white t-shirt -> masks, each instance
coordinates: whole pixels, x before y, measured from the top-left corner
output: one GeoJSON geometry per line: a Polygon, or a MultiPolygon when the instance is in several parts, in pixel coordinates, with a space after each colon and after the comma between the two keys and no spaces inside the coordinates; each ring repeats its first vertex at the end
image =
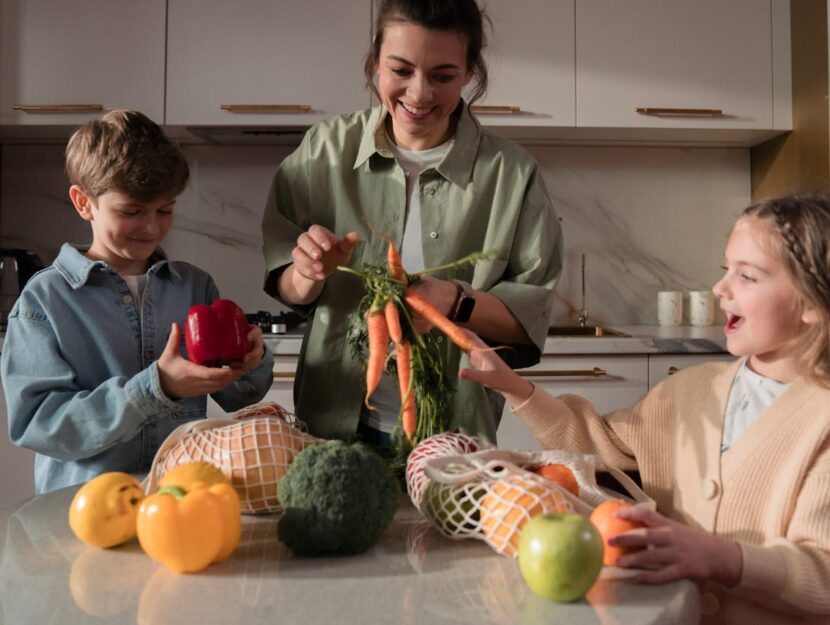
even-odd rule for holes
{"type": "Polygon", "coordinates": [[[721,449],[722,453],[732,446],[735,442],[766,408],[785,391],[788,385],[760,375],[747,367],[745,360],[737,372],[730,391],[725,416],[721,449]]]}
{"type": "Polygon", "coordinates": [[[147,274],[143,274],[139,275],[122,275],[128,287],[132,293],[139,311],[141,315],[141,305],[143,293],[147,280],[147,274]]]}
{"type": "MultiPolygon", "coordinates": [[[[419,174],[438,165],[451,147],[453,139],[433,148],[421,151],[413,151],[400,148],[387,136],[389,145],[397,161],[404,171],[406,180],[406,218],[401,249],[401,259],[404,267],[409,273],[425,269],[422,240],[419,174]]],[[[363,423],[376,430],[391,434],[398,425],[398,415],[401,405],[399,390],[396,381],[384,372],[377,390],[370,397],[370,404],[377,409],[371,411],[363,407],[360,419],[363,423]]]]}

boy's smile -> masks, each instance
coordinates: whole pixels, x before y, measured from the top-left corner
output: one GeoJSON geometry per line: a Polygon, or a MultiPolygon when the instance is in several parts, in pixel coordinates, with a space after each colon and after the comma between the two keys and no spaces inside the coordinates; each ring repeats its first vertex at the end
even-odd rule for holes
{"type": "Polygon", "coordinates": [[[81,217],[90,222],[93,232],[93,242],[86,255],[92,259],[105,261],[123,275],[137,275],[146,272],[148,260],[172,227],[175,198],[161,198],[147,202],[139,202],[118,191],[108,191],[95,198],[88,197],[79,187],[73,185],[69,193],[81,217]]]}

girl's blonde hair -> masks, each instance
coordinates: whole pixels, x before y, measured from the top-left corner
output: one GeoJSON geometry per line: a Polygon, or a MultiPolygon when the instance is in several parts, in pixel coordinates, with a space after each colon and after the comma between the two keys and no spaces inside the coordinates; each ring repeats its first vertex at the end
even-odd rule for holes
{"type": "Polygon", "coordinates": [[[167,197],[174,198],[182,192],[189,178],[189,168],[181,151],[166,137],[160,127],[142,113],[132,110],[113,110],[98,120],[92,121],[79,128],[71,137],[66,148],[66,171],[71,183],[80,186],[90,197],[97,197],[108,191],[118,191],[137,201],[145,202],[167,197]]]}
{"type": "Polygon", "coordinates": [[[772,244],[791,277],[801,300],[802,309],[811,307],[819,317],[818,322],[810,325],[800,341],[802,374],[814,383],[830,388],[830,194],[824,193],[798,194],[764,200],[750,206],[742,212],[741,219],[750,217],[768,221],[772,227],[772,244]]]}

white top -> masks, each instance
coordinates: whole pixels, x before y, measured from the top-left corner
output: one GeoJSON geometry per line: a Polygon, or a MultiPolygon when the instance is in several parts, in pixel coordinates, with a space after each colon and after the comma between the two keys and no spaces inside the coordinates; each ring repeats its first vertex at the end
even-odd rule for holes
{"type": "Polygon", "coordinates": [[[143,293],[147,280],[147,274],[142,274],[140,275],[122,275],[122,276],[133,295],[140,315],[141,313],[141,305],[143,293]]]}
{"type": "Polygon", "coordinates": [[[721,449],[722,453],[727,450],[770,404],[786,390],[788,385],[760,375],[747,367],[745,361],[739,368],[732,385],[726,408],[721,449]]]}

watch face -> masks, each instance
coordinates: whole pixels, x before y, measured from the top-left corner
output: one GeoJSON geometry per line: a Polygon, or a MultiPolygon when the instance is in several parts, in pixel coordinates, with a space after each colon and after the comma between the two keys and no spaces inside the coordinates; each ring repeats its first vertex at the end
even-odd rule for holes
{"type": "Polygon", "coordinates": [[[459,303],[458,309],[455,317],[455,321],[463,323],[468,321],[472,314],[476,302],[474,297],[464,296],[459,303]]]}

